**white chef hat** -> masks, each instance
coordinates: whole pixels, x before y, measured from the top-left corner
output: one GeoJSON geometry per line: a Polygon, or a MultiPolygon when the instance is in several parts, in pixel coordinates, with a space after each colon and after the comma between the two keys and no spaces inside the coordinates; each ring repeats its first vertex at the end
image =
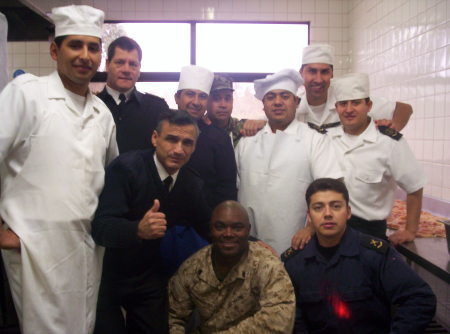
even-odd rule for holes
{"type": "Polygon", "coordinates": [[[369,78],[366,73],[350,73],[336,79],[333,79],[333,85],[335,97],[337,102],[368,98],[370,95],[370,87],[369,78]]]}
{"type": "Polygon", "coordinates": [[[334,49],[331,45],[325,44],[314,44],[308,46],[303,49],[302,64],[323,63],[333,65],[334,61],[334,49]]]}
{"type": "Polygon", "coordinates": [[[209,94],[214,78],[214,73],[207,69],[199,66],[194,65],[190,65],[182,68],[180,74],[179,84],[178,87],[178,91],[185,89],[194,89],[202,91],[209,94]]]}
{"type": "Polygon", "coordinates": [[[104,21],[104,11],[85,5],[68,5],[70,6],[58,7],[53,8],[50,16],[55,26],[55,37],[69,35],[86,35],[101,38],[103,19],[104,21]]]}
{"type": "Polygon", "coordinates": [[[303,80],[298,71],[291,69],[285,69],[276,73],[266,76],[266,78],[260,79],[254,81],[255,97],[260,100],[264,99],[263,98],[269,91],[279,89],[286,90],[296,95],[297,91],[301,84],[303,84],[303,80]]]}

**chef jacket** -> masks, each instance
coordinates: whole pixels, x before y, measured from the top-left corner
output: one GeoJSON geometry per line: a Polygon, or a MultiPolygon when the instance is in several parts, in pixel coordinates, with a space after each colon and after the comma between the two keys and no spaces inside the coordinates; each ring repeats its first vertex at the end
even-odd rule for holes
{"type": "Polygon", "coordinates": [[[408,195],[424,187],[425,183],[425,176],[419,164],[404,138],[394,139],[380,132],[372,119],[370,123],[363,133],[359,135],[357,141],[352,141],[347,138],[341,125],[330,129],[326,135],[330,137],[341,168],[344,173],[344,180],[350,195],[350,203],[352,214],[367,220],[385,220],[389,215],[393,204],[396,186],[399,185],[408,195]]]}
{"type": "Polygon", "coordinates": [[[236,148],[236,160],[238,168],[239,185],[238,196],[239,201],[248,211],[251,223],[251,235],[271,245],[279,254],[290,247],[292,238],[297,231],[305,226],[307,208],[305,198],[306,187],[314,180],[322,177],[341,178],[342,174],[337,163],[328,138],[295,119],[285,130],[273,132],[268,124],[254,136],[242,138],[236,148]]]}
{"type": "Polygon", "coordinates": [[[88,93],[85,107],[82,113],[74,106],[65,89],[57,72],[45,77],[38,77],[28,74],[20,76],[6,86],[0,96],[0,174],[1,184],[0,217],[20,238],[22,250],[2,250],[5,265],[23,333],[43,334],[56,333],[92,333],[95,316],[95,309],[102,262],[102,249],[96,246],[90,235],[90,222],[93,217],[104,181],[104,166],[118,154],[114,121],[107,107],[96,97],[88,93]]]}

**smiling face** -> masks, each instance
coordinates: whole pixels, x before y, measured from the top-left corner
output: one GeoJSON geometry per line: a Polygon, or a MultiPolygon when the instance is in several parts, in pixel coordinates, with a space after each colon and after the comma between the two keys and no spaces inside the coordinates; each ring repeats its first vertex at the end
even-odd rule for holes
{"type": "Polygon", "coordinates": [[[140,64],[138,51],[134,49],[130,51],[125,50],[117,46],[115,49],[112,59],[108,59],[106,62],[107,82],[108,86],[120,92],[124,93],[133,88],[139,77],[141,64],[140,64]]]}
{"type": "Polygon", "coordinates": [[[308,210],[308,217],[315,231],[320,244],[325,247],[331,247],[337,245],[340,241],[345,231],[347,225],[347,221],[351,215],[351,210],[346,201],[342,193],[331,190],[326,190],[324,191],[319,191],[311,195],[308,210]]]}
{"type": "Polygon", "coordinates": [[[197,128],[193,125],[181,125],[171,124],[167,121],[164,121],[159,132],[155,130],[152,136],[152,143],[155,148],[156,155],[158,160],[163,166],[169,174],[173,174],[181,168],[187,162],[194,151],[197,137],[197,128]]]}
{"type": "Polygon", "coordinates": [[[266,115],[268,119],[269,124],[273,132],[276,130],[284,130],[291,123],[295,116],[296,109],[299,103],[299,98],[287,90],[277,89],[276,90],[272,90],[265,94],[262,101],[264,106],[264,110],[266,115]]]}
{"type": "Polygon", "coordinates": [[[372,101],[368,101],[368,102],[364,99],[355,99],[357,100],[340,101],[336,103],[336,110],[338,114],[343,127],[344,131],[352,135],[358,135],[362,133],[367,127],[369,123],[368,113],[370,110],[372,105],[372,101]]]}
{"type": "Polygon", "coordinates": [[[177,109],[187,111],[190,115],[190,116],[196,119],[200,119],[205,113],[208,99],[208,94],[200,90],[194,89],[185,89],[178,91],[175,95],[175,101],[179,108],[177,109]]]}
{"type": "Polygon", "coordinates": [[[333,76],[333,69],[331,65],[322,63],[314,63],[310,64],[305,64],[301,69],[300,73],[304,80],[304,84],[307,98],[309,105],[321,105],[327,101],[328,90],[330,86],[331,80],[333,76]]]}
{"type": "Polygon", "coordinates": [[[246,212],[239,204],[233,205],[226,205],[227,201],[218,206],[213,212],[211,219],[211,236],[213,248],[219,259],[226,259],[228,263],[231,260],[238,262],[241,257],[248,249],[248,240],[250,229],[250,224],[246,212]]]}
{"type": "Polygon", "coordinates": [[[57,70],[60,77],[65,88],[79,95],[85,95],[90,81],[95,74],[101,62],[101,42],[99,38],[91,36],[79,35],[67,35],[62,41],[59,47],[53,41],[50,46],[50,52],[52,59],[56,60],[57,64],[57,70]]]}

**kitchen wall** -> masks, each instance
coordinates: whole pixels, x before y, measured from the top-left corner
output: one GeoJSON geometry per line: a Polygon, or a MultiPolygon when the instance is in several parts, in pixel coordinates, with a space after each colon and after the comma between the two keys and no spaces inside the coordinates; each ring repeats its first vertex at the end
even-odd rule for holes
{"type": "MultiPolygon", "coordinates": [[[[33,4],[44,12],[48,12],[52,6],[74,3],[92,5],[105,11],[107,20],[191,20],[195,19],[285,21],[311,21],[311,43],[328,42],[336,48],[335,76],[351,71],[364,71],[370,73],[373,95],[384,96],[391,99],[410,103],[414,109],[414,114],[404,132],[417,158],[422,162],[428,178],[425,194],[430,197],[450,202],[450,130],[450,103],[450,2],[445,0],[217,0],[97,0],[69,1],[31,0],[33,4]]],[[[54,63],[48,56],[48,42],[15,42],[8,45],[9,74],[19,68],[38,75],[45,75],[54,69],[54,63]]],[[[273,43],[270,47],[282,48],[282,44],[273,43]]]]}

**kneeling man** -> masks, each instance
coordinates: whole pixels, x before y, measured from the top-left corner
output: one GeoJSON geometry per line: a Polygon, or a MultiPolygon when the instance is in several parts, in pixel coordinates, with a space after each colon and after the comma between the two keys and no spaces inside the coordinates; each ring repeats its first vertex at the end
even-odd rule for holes
{"type": "Polygon", "coordinates": [[[200,333],[292,333],[295,303],[292,285],[280,261],[268,250],[256,243],[248,241],[250,226],[248,215],[243,207],[235,201],[227,201],[220,204],[214,209],[210,224],[212,245],[204,248],[185,261],[169,284],[169,318],[170,334],[185,333],[185,328],[192,312],[196,307],[200,315],[200,333]]]}
{"type": "Polygon", "coordinates": [[[435,313],[436,299],[430,288],[402,259],[400,255],[386,241],[363,234],[347,226],[347,221],[351,215],[348,192],[344,184],[338,180],[326,178],[315,180],[306,190],[306,200],[308,207],[308,216],[316,234],[303,250],[283,254],[286,268],[294,285],[297,301],[297,310],[294,333],[419,333],[423,333],[435,313]]]}

